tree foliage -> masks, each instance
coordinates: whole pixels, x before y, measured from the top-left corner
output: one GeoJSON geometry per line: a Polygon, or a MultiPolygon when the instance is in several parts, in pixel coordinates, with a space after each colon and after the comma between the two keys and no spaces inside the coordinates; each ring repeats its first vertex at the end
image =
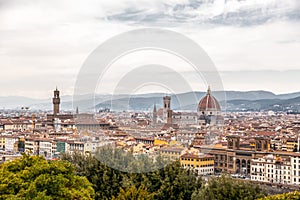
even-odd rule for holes
{"type": "MultiPolygon", "coordinates": [[[[65,154],[61,158],[74,164],[76,170],[76,174],[86,176],[93,185],[97,199],[112,199],[113,197],[116,199],[128,198],[129,195],[134,196],[139,191],[149,197],[160,200],[171,199],[190,199],[193,192],[194,191],[201,186],[202,182],[193,172],[182,168],[178,162],[176,162],[154,171],[142,173],[132,173],[120,172],[120,171],[109,167],[92,156],[88,155],[85,156],[79,153],[76,153],[72,155],[65,154]]],[[[135,168],[139,171],[139,167],[144,167],[143,165],[148,163],[151,164],[150,161],[145,161],[141,162],[133,162],[127,163],[128,167],[135,168]]],[[[142,200],[145,196],[137,198],[142,200]]],[[[115,159],[120,156],[116,156],[115,159]]]]}
{"type": "Polygon", "coordinates": [[[222,175],[221,177],[211,177],[207,184],[202,186],[199,190],[193,193],[192,198],[194,200],[199,200],[197,199],[206,200],[228,200],[226,199],[235,200],[251,200],[266,196],[265,195],[265,193],[258,185],[254,185],[246,181],[235,179],[232,178],[226,175],[222,175]]]}
{"type": "Polygon", "coordinates": [[[299,191],[295,191],[293,192],[292,192],[281,194],[269,196],[262,198],[258,199],[261,200],[299,200],[300,198],[300,193],[299,191]]]}
{"type": "Polygon", "coordinates": [[[31,156],[24,154],[21,158],[13,161],[4,163],[5,164],[0,165],[0,199],[92,199],[94,196],[94,191],[91,184],[89,182],[85,177],[78,176],[74,174],[75,169],[74,169],[73,165],[65,161],[48,161],[41,157],[37,156],[31,156]]]}
{"type": "Polygon", "coordinates": [[[132,186],[128,188],[127,187],[125,191],[123,188],[120,188],[120,192],[117,197],[114,197],[111,199],[116,200],[153,200],[154,198],[154,197],[153,193],[149,193],[146,188],[142,185],[137,190],[135,186],[132,186]]]}
{"type": "MultiPolygon", "coordinates": [[[[210,177],[207,183],[203,182],[201,177],[199,177],[192,171],[182,168],[179,162],[175,162],[162,167],[163,162],[160,158],[156,159],[159,165],[155,166],[155,162],[148,160],[144,157],[138,158],[136,163],[134,157],[116,151],[109,152],[113,154],[108,162],[117,162],[126,161],[126,166],[139,172],[147,165],[154,167],[161,166],[157,170],[141,173],[134,173],[122,172],[116,169],[109,167],[106,162],[89,154],[85,155],[80,153],[68,154],[63,155],[60,161],[48,161],[41,157],[24,155],[22,158],[0,165],[0,199],[103,199],[126,200],[133,199],[137,200],[152,199],[163,200],[167,199],[174,200],[202,199],[204,200],[243,199],[250,200],[259,198],[266,199],[299,199],[299,192],[285,194],[277,196],[264,197],[265,193],[258,185],[254,185],[249,182],[231,178],[225,175],[218,177],[210,177]]],[[[98,155],[104,155],[108,153],[109,149],[106,149],[98,155]]]]}

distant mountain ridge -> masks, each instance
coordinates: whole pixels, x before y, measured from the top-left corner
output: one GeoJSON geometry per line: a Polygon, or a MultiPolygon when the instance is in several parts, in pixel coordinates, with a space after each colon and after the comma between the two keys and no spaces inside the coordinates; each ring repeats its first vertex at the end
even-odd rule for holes
{"type": "MultiPolygon", "coordinates": [[[[228,110],[266,110],[264,109],[276,110],[280,109],[285,110],[290,108],[292,109],[299,109],[300,97],[300,92],[281,94],[277,95],[268,91],[216,91],[212,93],[219,101],[222,107],[228,110]]],[[[162,106],[162,97],[166,95],[163,93],[147,93],[149,94],[126,95],[127,94],[116,95],[104,94],[106,95],[96,94],[95,97],[95,105],[89,104],[95,95],[82,95],[77,102],[73,102],[73,96],[67,95],[61,97],[61,110],[74,110],[72,106],[78,106],[80,111],[84,111],[105,108],[110,108],[113,110],[151,110],[154,104],[156,104],[158,108],[162,106]]],[[[35,99],[19,96],[10,96],[8,97],[0,97],[0,109],[6,108],[7,109],[19,109],[23,106],[36,110],[52,110],[52,98],[44,99],[35,99]]],[[[172,101],[172,108],[175,110],[190,110],[195,111],[199,101],[207,92],[187,92],[174,95],[171,95],[172,101]]]]}

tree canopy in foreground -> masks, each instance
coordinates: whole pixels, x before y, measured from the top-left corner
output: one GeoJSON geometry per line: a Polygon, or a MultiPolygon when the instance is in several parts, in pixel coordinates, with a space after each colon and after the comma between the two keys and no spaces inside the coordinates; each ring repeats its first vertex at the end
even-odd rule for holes
{"type": "Polygon", "coordinates": [[[258,199],[261,200],[299,200],[300,198],[300,193],[299,191],[295,191],[293,192],[292,192],[281,194],[269,196],[262,198],[258,199]]]}
{"type": "Polygon", "coordinates": [[[66,161],[48,161],[39,156],[31,156],[24,154],[21,158],[0,165],[0,199],[93,199],[94,195],[94,191],[91,184],[89,182],[86,177],[75,175],[75,170],[73,165],[66,161]]]}
{"type": "Polygon", "coordinates": [[[234,179],[227,175],[223,175],[220,177],[211,177],[208,182],[207,184],[203,184],[201,188],[197,191],[193,193],[192,198],[194,200],[199,200],[197,199],[206,200],[242,200],[240,199],[247,200],[252,200],[263,197],[265,196],[265,192],[261,189],[259,185],[255,185],[249,182],[242,180],[234,179]]]}

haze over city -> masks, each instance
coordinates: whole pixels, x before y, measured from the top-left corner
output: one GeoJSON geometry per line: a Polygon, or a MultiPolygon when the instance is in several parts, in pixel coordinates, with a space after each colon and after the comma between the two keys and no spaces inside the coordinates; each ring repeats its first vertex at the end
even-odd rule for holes
{"type": "MultiPolygon", "coordinates": [[[[83,63],[91,52],[102,43],[108,39],[123,32],[146,27],[164,28],[178,32],[190,38],[199,44],[213,61],[221,76],[225,90],[245,91],[254,90],[267,90],[277,94],[294,92],[298,92],[300,72],[299,66],[300,38],[300,3],[296,0],[281,1],[277,0],[255,1],[251,0],[241,1],[189,1],[185,0],[169,1],[123,1],[119,2],[90,0],[87,4],[80,1],[63,0],[57,1],[33,1],[0,0],[0,54],[1,66],[0,83],[3,87],[0,92],[0,96],[24,96],[34,98],[48,98],[55,86],[59,86],[64,95],[72,95],[77,75],[83,63]]],[[[140,51],[128,55],[112,65],[103,78],[105,84],[98,88],[97,93],[112,93],[115,85],[132,67],[148,64],[164,64],[169,67],[174,68],[189,81],[194,91],[205,91],[207,86],[203,81],[194,77],[194,72],[188,64],[171,55],[167,55],[160,52],[140,51]]],[[[146,88],[140,92],[163,92],[161,88],[146,88]]]]}

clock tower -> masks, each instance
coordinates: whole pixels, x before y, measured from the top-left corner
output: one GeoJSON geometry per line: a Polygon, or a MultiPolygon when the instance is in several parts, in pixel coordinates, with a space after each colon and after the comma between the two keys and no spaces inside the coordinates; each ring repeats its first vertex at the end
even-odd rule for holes
{"type": "Polygon", "coordinates": [[[57,91],[57,87],[55,91],[54,89],[53,105],[53,114],[55,115],[59,114],[60,99],[59,93],[60,93],[58,89],[57,91]]]}

